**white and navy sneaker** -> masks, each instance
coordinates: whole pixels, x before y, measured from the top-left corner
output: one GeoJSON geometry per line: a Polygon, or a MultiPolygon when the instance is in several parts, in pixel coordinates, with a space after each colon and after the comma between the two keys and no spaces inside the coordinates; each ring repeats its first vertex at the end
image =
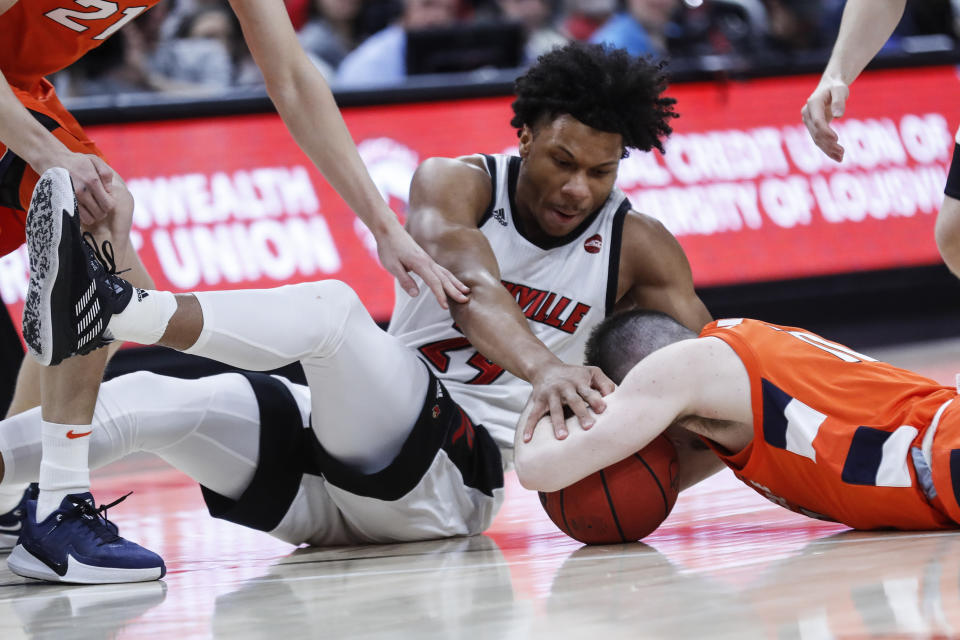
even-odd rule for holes
{"type": "Polygon", "coordinates": [[[23,516],[25,512],[25,503],[29,500],[36,500],[38,496],[38,487],[37,483],[31,483],[26,487],[20,501],[14,508],[7,512],[0,514],[0,553],[10,551],[15,545],[19,537],[21,530],[23,516]]]}
{"type": "Polygon", "coordinates": [[[58,582],[97,584],[157,580],[165,575],[165,566],[160,556],[119,536],[117,526],[106,518],[106,510],[124,500],[125,496],[107,505],[96,507],[92,495],[87,492],[67,495],[62,501],[60,507],[41,522],[36,522],[36,500],[26,501],[21,535],[7,562],[11,571],[20,576],[58,582]]]}
{"type": "Polygon", "coordinates": [[[26,220],[26,235],[28,248],[30,277],[23,313],[23,331],[25,341],[32,356],[42,365],[54,365],[73,355],[84,354],[107,344],[112,340],[106,330],[110,317],[124,308],[131,298],[132,286],[117,276],[112,247],[109,242],[103,242],[103,256],[90,235],[82,232],[77,212],[76,198],[69,173],[63,168],[52,168],[42,175],[35,188],[26,220]]]}

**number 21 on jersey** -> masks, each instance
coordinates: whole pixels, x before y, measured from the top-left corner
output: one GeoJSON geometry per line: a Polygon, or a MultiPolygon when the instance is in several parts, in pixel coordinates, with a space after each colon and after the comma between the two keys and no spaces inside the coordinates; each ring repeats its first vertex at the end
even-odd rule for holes
{"type": "Polygon", "coordinates": [[[148,8],[147,6],[130,7],[125,9],[118,15],[119,7],[117,3],[106,0],[74,0],[74,4],[91,9],[87,11],[65,8],[56,8],[43,15],[76,32],[84,32],[91,28],[101,28],[98,34],[93,36],[93,40],[105,40],[122,27],[148,8]]]}

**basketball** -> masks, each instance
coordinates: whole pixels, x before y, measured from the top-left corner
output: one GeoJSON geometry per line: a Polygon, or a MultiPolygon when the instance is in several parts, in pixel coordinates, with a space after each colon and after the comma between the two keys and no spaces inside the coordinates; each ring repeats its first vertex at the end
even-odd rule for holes
{"type": "Polygon", "coordinates": [[[567,535],[585,544],[611,544],[637,541],[652,533],[668,516],[676,501],[679,489],[677,454],[673,444],[661,434],[642,450],[561,490],[548,493],[540,492],[540,501],[552,521],[567,535]]]}

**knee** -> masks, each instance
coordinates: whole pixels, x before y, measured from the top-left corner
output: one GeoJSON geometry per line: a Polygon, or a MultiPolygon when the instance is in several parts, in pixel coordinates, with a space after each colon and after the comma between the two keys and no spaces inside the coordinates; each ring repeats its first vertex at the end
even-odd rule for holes
{"type": "Polygon", "coordinates": [[[358,322],[358,318],[364,315],[369,317],[359,297],[351,287],[342,281],[334,280],[321,281],[292,285],[300,299],[298,307],[310,314],[303,329],[306,336],[314,346],[313,353],[318,354],[329,354],[337,350],[347,333],[347,329],[358,322]]]}
{"type": "Polygon", "coordinates": [[[124,182],[115,175],[110,191],[110,195],[114,199],[113,206],[105,218],[87,229],[91,232],[98,241],[109,240],[113,243],[115,250],[125,250],[130,243],[129,238],[132,225],[134,206],[134,200],[132,195],[124,182]]]}
{"type": "Polygon", "coordinates": [[[362,302],[356,292],[348,285],[340,280],[327,280],[305,283],[293,286],[301,289],[300,295],[304,295],[321,306],[327,313],[344,314],[348,315],[358,309],[364,309],[362,302]]]}

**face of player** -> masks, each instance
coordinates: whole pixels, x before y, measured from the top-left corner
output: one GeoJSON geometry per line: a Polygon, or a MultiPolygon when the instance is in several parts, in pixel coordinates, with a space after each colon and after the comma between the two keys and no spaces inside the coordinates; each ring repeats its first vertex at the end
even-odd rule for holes
{"type": "Polygon", "coordinates": [[[534,236],[561,237],[576,229],[585,219],[605,202],[613,188],[623,148],[620,134],[603,132],[586,125],[565,113],[550,122],[539,123],[532,129],[525,126],[520,136],[520,155],[522,159],[516,193],[517,214],[523,221],[527,233],[534,236]]]}

